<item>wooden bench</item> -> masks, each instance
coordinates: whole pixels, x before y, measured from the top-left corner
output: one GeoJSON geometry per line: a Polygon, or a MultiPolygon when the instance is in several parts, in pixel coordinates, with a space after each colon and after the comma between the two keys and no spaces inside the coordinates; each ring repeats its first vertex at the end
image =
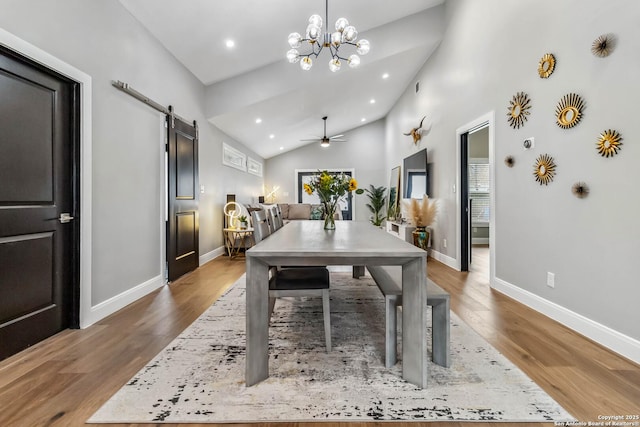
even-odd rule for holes
{"type": "MultiPolygon", "coordinates": [[[[396,363],[397,353],[397,308],[402,306],[402,266],[366,266],[372,277],[385,297],[386,320],[385,343],[385,367],[391,367],[396,363]]],[[[446,367],[450,367],[450,353],[449,349],[450,337],[450,295],[431,280],[427,278],[427,305],[432,306],[432,360],[439,365],[446,367]]]]}

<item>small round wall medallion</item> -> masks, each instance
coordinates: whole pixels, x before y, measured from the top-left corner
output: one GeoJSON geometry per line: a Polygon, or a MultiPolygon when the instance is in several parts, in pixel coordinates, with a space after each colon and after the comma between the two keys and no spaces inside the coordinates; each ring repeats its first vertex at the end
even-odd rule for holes
{"type": "Polygon", "coordinates": [[[585,182],[578,182],[573,185],[571,190],[573,195],[574,195],[578,198],[584,198],[588,196],[589,192],[589,188],[585,182]]]}
{"type": "Polygon", "coordinates": [[[513,156],[509,155],[505,157],[504,161],[506,166],[510,168],[512,168],[515,164],[515,159],[513,156]]]}
{"type": "Polygon", "coordinates": [[[556,61],[553,54],[547,53],[541,59],[539,63],[538,70],[539,76],[542,78],[547,78],[553,73],[555,66],[556,61]]]}
{"type": "Polygon", "coordinates": [[[565,94],[556,107],[556,121],[559,126],[565,129],[571,128],[578,124],[582,117],[585,103],[580,96],[574,93],[565,94]]]}
{"type": "Polygon", "coordinates": [[[534,166],[534,170],[533,174],[535,177],[536,181],[540,183],[540,185],[546,185],[553,180],[555,173],[556,165],[553,158],[547,154],[541,154],[537,159],[534,166]]]}
{"type": "Polygon", "coordinates": [[[531,107],[530,103],[530,99],[527,94],[523,92],[519,92],[515,95],[514,95],[510,103],[507,114],[508,120],[511,126],[516,129],[522,126],[527,119],[527,117],[530,113],[529,110],[531,107]]]}
{"type": "Polygon", "coordinates": [[[591,51],[595,56],[602,58],[609,56],[613,51],[615,47],[616,42],[614,34],[604,34],[596,38],[592,44],[591,51]]]}
{"type": "Polygon", "coordinates": [[[611,157],[617,154],[621,147],[623,138],[621,136],[616,130],[609,129],[601,133],[601,134],[596,145],[599,153],[604,157],[611,157]]]}

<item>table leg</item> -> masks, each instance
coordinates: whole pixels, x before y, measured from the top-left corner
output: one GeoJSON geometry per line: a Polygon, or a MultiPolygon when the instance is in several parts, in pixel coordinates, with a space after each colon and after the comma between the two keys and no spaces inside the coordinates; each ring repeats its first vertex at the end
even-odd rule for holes
{"type": "Polygon", "coordinates": [[[353,269],[352,277],[355,278],[359,279],[360,277],[364,276],[365,272],[364,270],[365,266],[363,265],[355,266],[354,264],[353,269]]]}
{"type": "Polygon", "coordinates": [[[249,255],[246,260],[246,358],[245,381],[247,386],[254,385],[269,377],[268,356],[268,280],[268,265],[249,255]]]}
{"type": "Polygon", "coordinates": [[[403,291],[402,358],[403,379],[422,388],[427,388],[427,344],[426,340],[427,332],[427,297],[426,258],[421,257],[403,265],[402,269],[403,285],[403,291]]]}

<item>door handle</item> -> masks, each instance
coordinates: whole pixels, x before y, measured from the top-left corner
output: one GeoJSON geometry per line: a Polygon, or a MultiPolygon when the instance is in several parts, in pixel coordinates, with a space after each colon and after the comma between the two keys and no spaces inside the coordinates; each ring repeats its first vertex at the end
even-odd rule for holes
{"type": "Polygon", "coordinates": [[[58,219],[60,222],[61,223],[66,223],[70,222],[75,218],[72,216],[68,213],[61,213],[58,219]]]}

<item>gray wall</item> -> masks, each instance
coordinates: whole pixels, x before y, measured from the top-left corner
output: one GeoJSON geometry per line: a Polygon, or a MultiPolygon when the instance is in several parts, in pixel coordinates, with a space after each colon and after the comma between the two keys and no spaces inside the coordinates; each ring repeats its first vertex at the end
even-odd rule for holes
{"type": "Polygon", "coordinates": [[[169,54],[116,0],[68,0],[52,2],[45,0],[0,0],[0,27],[92,76],[93,161],[91,166],[93,179],[92,198],[93,221],[92,240],[92,306],[104,301],[161,275],[162,225],[161,221],[162,161],[164,138],[163,115],[111,86],[111,80],[121,80],[163,105],[173,105],[177,114],[200,123],[200,183],[205,186],[205,193],[201,194],[200,221],[200,253],[204,254],[222,246],[222,209],[226,192],[236,192],[241,199],[260,193],[263,179],[222,166],[221,159],[222,141],[236,146],[257,159],[262,159],[220,132],[206,121],[204,115],[204,86],[169,54]]]}
{"type": "Polygon", "coordinates": [[[639,197],[640,122],[637,118],[636,94],[640,69],[640,31],[637,2],[630,0],[590,1],[578,0],[518,0],[447,0],[448,27],[444,40],[387,117],[386,144],[387,169],[399,164],[402,158],[421,147],[427,147],[433,167],[432,196],[440,200],[440,211],[434,234],[434,248],[451,257],[456,255],[455,197],[452,187],[456,180],[456,129],[491,111],[495,111],[496,277],[635,339],[640,339],[640,310],[636,307],[640,297],[635,259],[640,254],[639,197]],[[587,103],[582,123],[565,131],[555,124],[555,107],[564,94],[578,92],[587,103]],[[532,100],[531,117],[520,130],[511,128],[505,118],[509,101],[519,91],[527,92],[532,100]],[[603,158],[597,153],[595,143],[600,133],[609,128],[619,130],[624,138],[621,153],[613,158],[603,158]],[[532,174],[535,158],[544,152],[553,156],[558,164],[556,179],[546,187],[536,183],[532,174]],[[610,31],[618,36],[618,46],[612,55],[604,59],[593,56],[590,51],[593,39],[610,31]],[[430,130],[417,148],[402,133],[414,126],[416,119],[427,114],[430,130]],[[556,69],[549,79],[541,79],[537,72],[538,61],[546,53],[553,53],[557,59],[556,69]],[[578,199],[571,194],[571,186],[578,181],[586,181],[592,191],[587,199],[578,199]],[[522,139],[536,137],[535,150],[522,150],[522,139]],[[555,272],[555,289],[546,286],[546,272],[555,272]],[[502,161],[509,154],[516,158],[515,168],[507,168],[502,161]],[[421,90],[415,95],[414,85],[419,79],[421,90]],[[444,237],[450,242],[446,249],[441,243],[444,237]]]}
{"type": "MultiPolygon", "coordinates": [[[[320,169],[353,168],[359,188],[369,188],[369,184],[388,187],[388,173],[385,168],[384,154],[384,120],[379,120],[345,133],[345,138],[349,142],[339,143],[333,143],[329,148],[322,148],[317,142],[266,160],[265,184],[269,188],[280,186],[277,196],[277,201],[285,203],[296,203],[295,184],[295,169],[320,169]]],[[[366,194],[355,195],[355,220],[369,220],[370,212],[366,207],[368,200],[366,194]]]]}

